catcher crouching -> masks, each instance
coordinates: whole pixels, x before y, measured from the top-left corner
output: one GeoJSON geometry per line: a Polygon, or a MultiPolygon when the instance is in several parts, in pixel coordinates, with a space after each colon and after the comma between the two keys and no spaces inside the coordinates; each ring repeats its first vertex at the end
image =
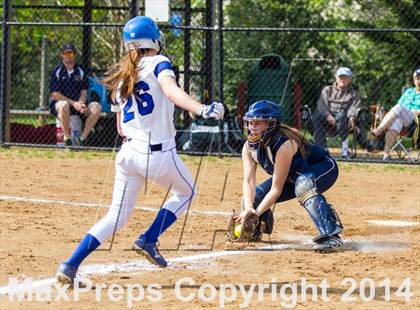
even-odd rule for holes
{"type": "Polygon", "coordinates": [[[247,140],[243,146],[242,153],[244,177],[243,182],[243,206],[241,212],[230,217],[227,237],[231,241],[260,241],[263,233],[271,234],[274,221],[271,207],[276,203],[296,198],[309,214],[319,232],[318,236],[313,239],[314,243],[313,250],[325,252],[335,251],[344,244],[339,234],[343,231],[343,226],[333,207],[328,203],[322,193],[331,188],[338,178],[338,168],[335,161],[326,150],[307,141],[298,130],[282,123],[281,111],[279,106],[269,100],[263,100],[252,103],[244,118],[244,126],[247,131],[247,140]],[[259,164],[271,177],[257,186],[256,181],[256,169],[259,164]],[[240,231],[234,229],[240,223],[240,231]]]}

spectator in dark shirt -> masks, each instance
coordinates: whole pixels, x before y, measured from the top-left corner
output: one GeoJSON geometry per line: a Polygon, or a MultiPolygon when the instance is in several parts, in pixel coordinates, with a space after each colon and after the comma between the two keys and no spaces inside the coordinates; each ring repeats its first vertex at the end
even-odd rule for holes
{"type": "Polygon", "coordinates": [[[97,102],[87,102],[88,79],[84,71],[76,61],[77,52],[74,45],[69,43],[64,45],[61,52],[62,62],[56,67],[52,73],[50,81],[50,109],[52,114],[59,119],[62,125],[64,136],[64,142],[66,146],[72,145],[70,123],[70,115],[78,115],[85,120],[83,129],[78,142],[82,146],[86,139],[100,117],[101,109],[101,105],[97,102]]]}

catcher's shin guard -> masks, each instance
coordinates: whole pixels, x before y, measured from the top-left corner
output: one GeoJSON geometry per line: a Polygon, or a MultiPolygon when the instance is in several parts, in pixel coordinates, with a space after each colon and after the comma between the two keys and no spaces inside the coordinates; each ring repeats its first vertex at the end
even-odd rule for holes
{"type": "Polygon", "coordinates": [[[343,230],[343,226],[337,214],[332,206],[326,202],[326,200],[324,196],[318,193],[313,175],[311,174],[304,174],[299,176],[295,184],[295,194],[302,206],[307,210],[311,217],[320,234],[319,238],[323,239],[325,237],[337,235],[343,230]]]}
{"type": "Polygon", "coordinates": [[[324,195],[318,195],[312,197],[305,201],[303,205],[310,215],[312,219],[319,231],[321,235],[326,235],[330,236],[338,234],[342,232],[343,226],[340,220],[332,206],[326,202],[324,195]]]}

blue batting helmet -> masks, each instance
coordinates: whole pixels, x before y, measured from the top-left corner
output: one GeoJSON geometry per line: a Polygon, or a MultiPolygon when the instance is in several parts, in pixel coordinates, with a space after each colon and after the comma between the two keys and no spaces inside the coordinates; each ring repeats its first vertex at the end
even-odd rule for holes
{"type": "Polygon", "coordinates": [[[266,100],[262,100],[254,103],[250,106],[244,117],[245,127],[247,131],[247,136],[248,144],[251,149],[255,150],[264,145],[268,142],[270,137],[275,134],[280,125],[282,119],[281,110],[279,106],[273,102],[266,100]],[[259,122],[257,121],[263,122],[268,125],[262,130],[258,130],[249,127],[252,127],[252,122],[259,122]]]}
{"type": "Polygon", "coordinates": [[[144,16],[138,16],[129,20],[126,24],[123,29],[123,36],[124,44],[127,50],[136,49],[154,49],[158,51],[160,50],[160,39],[161,35],[158,27],[154,20],[148,17],[144,16]]]}

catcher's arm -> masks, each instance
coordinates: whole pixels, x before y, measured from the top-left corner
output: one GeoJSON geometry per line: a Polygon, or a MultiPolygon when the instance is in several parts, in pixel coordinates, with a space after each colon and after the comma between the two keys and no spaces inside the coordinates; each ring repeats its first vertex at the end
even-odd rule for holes
{"type": "Polygon", "coordinates": [[[261,202],[256,210],[256,214],[259,216],[262,214],[274,204],[283,191],[283,187],[288,175],[293,157],[297,151],[298,147],[296,141],[288,140],[280,147],[276,154],[274,167],[274,171],[272,179],[272,186],[270,190],[261,202]]]}
{"type": "Polygon", "coordinates": [[[253,203],[255,195],[256,187],[256,174],[257,164],[252,158],[248,149],[247,142],[243,146],[242,152],[243,166],[243,186],[242,184],[244,203],[244,211],[238,216],[238,221],[243,221],[243,217],[253,210],[253,203]]]}

